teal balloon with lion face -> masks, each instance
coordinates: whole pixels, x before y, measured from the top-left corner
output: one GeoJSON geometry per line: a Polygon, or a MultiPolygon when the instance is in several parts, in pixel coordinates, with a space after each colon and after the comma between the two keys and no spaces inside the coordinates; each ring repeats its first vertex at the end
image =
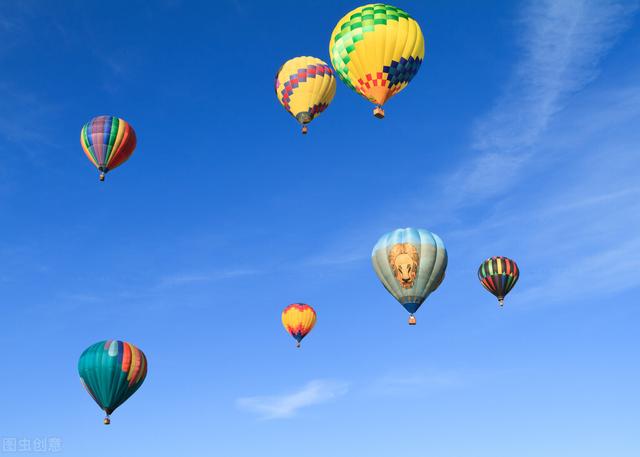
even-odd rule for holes
{"type": "Polygon", "coordinates": [[[395,297],[410,314],[409,324],[415,324],[414,314],[430,294],[438,288],[444,278],[448,259],[446,249],[442,240],[439,236],[425,229],[405,228],[395,230],[382,236],[373,249],[372,256],[373,267],[378,277],[389,293],[395,297]]]}

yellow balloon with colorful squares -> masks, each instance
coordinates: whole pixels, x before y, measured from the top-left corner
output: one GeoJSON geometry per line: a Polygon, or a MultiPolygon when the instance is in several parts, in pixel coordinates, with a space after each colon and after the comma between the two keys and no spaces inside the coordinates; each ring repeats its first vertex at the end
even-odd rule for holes
{"type": "Polygon", "coordinates": [[[332,33],[329,46],[331,61],[338,77],[348,86],[376,105],[374,115],[379,118],[384,117],[383,105],[392,97],[406,87],[418,71],[424,58],[425,47],[424,38],[419,24],[406,12],[394,6],[378,3],[359,7],[350,12],[339,21],[332,33]]]}
{"type": "Polygon", "coordinates": [[[288,60],[277,72],[275,82],[275,92],[280,103],[302,126],[302,133],[307,134],[307,124],[325,110],[334,98],[336,90],[336,82],[333,70],[323,61],[315,57],[303,56],[288,60]]]}

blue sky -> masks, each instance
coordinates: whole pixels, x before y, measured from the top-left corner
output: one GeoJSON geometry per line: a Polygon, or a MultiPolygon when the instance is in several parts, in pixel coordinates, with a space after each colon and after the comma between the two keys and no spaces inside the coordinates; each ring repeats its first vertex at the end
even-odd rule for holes
{"type": "Polygon", "coordinates": [[[274,98],[272,83],[276,68],[289,57],[308,54],[328,60],[328,40],[334,24],[357,2],[242,2],[237,0],[194,4],[178,1],[150,2],[2,2],[0,11],[0,336],[4,357],[0,382],[0,439],[57,438],[68,456],[153,455],[307,456],[571,457],[637,456],[640,409],[637,324],[640,283],[640,155],[640,27],[637,1],[398,2],[421,23],[427,43],[426,60],[412,85],[388,104],[383,122],[372,117],[370,105],[340,83],[334,102],[304,136],[274,98]],[[381,287],[370,266],[370,250],[382,233],[404,226],[424,227],[442,236],[450,255],[446,280],[420,309],[416,328],[406,326],[407,312],[381,287]],[[125,339],[143,348],[149,359],[149,377],[135,396],[114,414],[112,427],[102,427],[100,411],[81,387],[76,368],[78,356],[90,343],[109,338],[125,339]],[[117,114],[132,123],[140,139],[133,158],[101,184],[77,141],[82,123],[99,114],[117,114]],[[523,275],[502,310],[476,280],[477,265],[492,254],[516,258],[523,275]],[[296,300],[311,303],[318,311],[318,324],[299,351],[280,326],[280,309],[296,300]]]}

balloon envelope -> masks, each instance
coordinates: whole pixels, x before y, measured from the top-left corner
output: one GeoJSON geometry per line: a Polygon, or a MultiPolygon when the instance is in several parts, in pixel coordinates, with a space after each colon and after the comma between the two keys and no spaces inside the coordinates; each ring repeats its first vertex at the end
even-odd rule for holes
{"type": "Polygon", "coordinates": [[[336,25],[331,36],[329,48],[332,63],[339,78],[349,87],[377,106],[383,106],[386,101],[406,87],[418,71],[424,58],[424,38],[419,25],[407,12],[390,5],[378,3],[361,6],[348,13],[336,25]]]}
{"type": "Polygon", "coordinates": [[[109,340],[96,343],[85,350],[79,359],[78,368],[81,381],[87,391],[100,407],[108,416],[136,392],[145,380],[147,372],[147,360],[145,354],[139,349],[130,343],[114,340],[109,340]]]}
{"type": "Polygon", "coordinates": [[[101,181],[104,177],[104,174],[124,163],[132,154],[136,146],[136,137],[135,132],[131,126],[125,120],[112,116],[99,116],[94,118],[82,127],[80,141],[86,156],[101,173],[101,181]]]}
{"type": "Polygon", "coordinates": [[[431,292],[435,291],[442,282],[447,265],[447,253],[442,240],[435,234],[423,229],[405,228],[395,230],[382,236],[375,246],[372,253],[372,261],[373,267],[378,277],[384,286],[405,308],[411,314],[415,313],[431,292]]]}
{"type": "Polygon", "coordinates": [[[506,257],[499,256],[495,256],[484,261],[480,266],[478,270],[478,277],[482,285],[490,292],[498,298],[500,305],[502,305],[505,297],[515,285],[519,278],[520,271],[516,262],[506,257]]]}
{"type": "Polygon", "coordinates": [[[316,312],[311,306],[301,303],[296,303],[288,306],[284,309],[281,316],[283,325],[286,331],[298,342],[298,347],[302,340],[313,328],[316,322],[316,312]]]}
{"type": "Polygon", "coordinates": [[[318,58],[307,56],[293,58],[288,61],[278,70],[275,80],[275,90],[277,98],[283,107],[303,126],[309,123],[326,109],[334,97],[336,90],[336,83],[333,71],[327,64],[318,58]]]}

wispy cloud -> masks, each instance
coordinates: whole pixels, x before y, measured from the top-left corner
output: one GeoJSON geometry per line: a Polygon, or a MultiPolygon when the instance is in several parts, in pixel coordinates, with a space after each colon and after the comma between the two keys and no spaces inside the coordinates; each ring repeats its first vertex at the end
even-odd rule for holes
{"type": "Polygon", "coordinates": [[[492,196],[512,183],[533,155],[531,149],[554,117],[565,105],[570,96],[581,89],[598,75],[598,65],[619,36],[630,25],[630,18],[637,9],[637,2],[627,2],[600,0],[530,1],[521,12],[520,26],[524,32],[521,37],[521,58],[517,63],[504,91],[490,111],[475,123],[473,138],[473,148],[484,152],[472,162],[457,172],[456,189],[461,199],[473,195],[492,196]]]}
{"type": "Polygon", "coordinates": [[[316,255],[308,258],[303,261],[305,266],[318,267],[323,267],[344,266],[365,260],[368,256],[367,251],[368,244],[370,244],[370,240],[363,240],[359,237],[353,236],[345,238],[351,242],[351,246],[346,246],[344,240],[338,245],[327,246],[322,254],[316,255]],[[357,237],[361,239],[356,240],[357,237]]]}
{"type": "Polygon", "coordinates": [[[315,380],[310,382],[300,389],[292,392],[273,396],[257,396],[241,398],[237,400],[237,406],[242,409],[256,413],[262,419],[268,420],[273,419],[282,419],[294,416],[300,409],[330,401],[344,395],[348,392],[348,384],[340,381],[324,380],[315,380]]]}
{"type": "Polygon", "coordinates": [[[435,372],[431,373],[419,373],[395,375],[386,375],[374,380],[369,389],[370,393],[377,395],[406,395],[407,391],[427,393],[460,386],[463,382],[462,378],[457,374],[452,372],[435,372]]]}
{"type": "Polygon", "coordinates": [[[23,39],[26,34],[25,20],[29,16],[30,10],[29,2],[0,2],[0,55],[3,53],[12,49],[23,39]]]}
{"type": "Polygon", "coordinates": [[[528,225],[526,217],[520,222],[524,227],[520,233],[527,239],[530,252],[525,253],[530,263],[530,277],[529,286],[524,288],[520,301],[531,304],[554,303],[610,294],[640,286],[640,277],[637,273],[640,263],[640,234],[631,228],[640,226],[640,190],[634,173],[625,170],[636,170],[640,164],[633,152],[622,154],[609,148],[605,154],[599,157],[598,168],[589,173],[585,173],[579,183],[573,184],[571,194],[552,199],[546,209],[533,207],[528,225]],[[539,254],[552,251],[553,256],[539,254]],[[605,162],[611,157],[615,157],[615,161],[605,162]]]}
{"type": "Polygon", "coordinates": [[[92,293],[86,293],[81,292],[77,293],[64,293],[60,295],[61,300],[76,302],[85,303],[97,303],[103,301],[103,297],[98,294],[92,293]]]}
{"type": "Polygon", "coordinates": [[[562,108],[567,96],[583,87],[597,76],[599,62],[629,23],[629,16],[635,9],[632,2],[581,0],[545,0],[531,2],[523,9],[521,23],[525,32],[522,36],[522,58],[517,64],[510,82],[492,110],[477,123],[475,131],[475,145],[478,149],[509,151],[533,145],[547,126],[552,116],[562,108]]]}
{"type": "Polygon", "coordinates": [[[524,290],[519,299],[522,303],[539,305],[544,303],[551,304],[567,301],[573,301],[596,295],[608,295],[640,286],[640,280],[638,273],[640,269],[640,236],[632,240],[616,246],[610,244],[603,248],[574,259],[565,265],[552,265],[558,269],[537,285],[524,290]]]}
{"type": "Polygon", "coordinates": [[[55,123],[46,121],[60,112],[60,107],[50,103],[46,96],[41,96],[30,90],[0,80],[0,100],[2,100],[2,108],[0,112],[0,175],[3,179],[0,185],[0,194],[13,191],[16,187],[11,172],[16,163],[26,159],[30,161],[30,165],[36,167],[47,167],[47,162],[42,151],[46,148],[57,149],[57,136],[51,133],[55,123]],[[38,128],[34,128],[37,124],[38,128]]]}
{"type": "Polygon", "coordinates": [[[0,31],[5,32],[12,32],[17,27],[16,23],[12,20],[8,19],[10,18],[0,16],[0,31]]]}
{"type": "Polygon", "coordinates": [[[212,282],[261,274],[262,270],[247,268],[239,268],[235,269],[231,269],[200,273],[195,273],[175,274],[163,277],[159,283],[159,287],[168,287],[199,283],[212,282]]]}
{"type": "MultiPolygon", "coordinates": [[[[460,231],[449,233],[449,240],[460,243],[478,241],[460,260],[465,261],[488,251],[514,254],[521,264],[523,275],[511,303],[537,307],[546,304],[555,304],[608,295],[630,289],[640,287],[640,277],[637,273],[640,263],[640,234],[632,228],[640,226],[640,191],[636,171],[640,166],[640,158],[637,154],[639,136],[633,128],[640,118],[640,113],[634,113],[621,106],[621,111],[627,114],[613,113],[619,124],[613,131],[610,126],[602,126],[599,132],[592,128],[589,134],[574,135],[573,143],[562,133],[564,150],[567,156],[560,162],[560,179],[549,178],[539,189],[535,198],[507,202],[489,211],[486,219],[460,231]],[[500,234],[487,238],[486,234],[500,234]]],[[[539,142],[539,148],[544,151],[554,145],[557,137],[552,135],[539,142]]],[[[567,118],[589,118],[590,114],[567,113],[567,118]]]]}

